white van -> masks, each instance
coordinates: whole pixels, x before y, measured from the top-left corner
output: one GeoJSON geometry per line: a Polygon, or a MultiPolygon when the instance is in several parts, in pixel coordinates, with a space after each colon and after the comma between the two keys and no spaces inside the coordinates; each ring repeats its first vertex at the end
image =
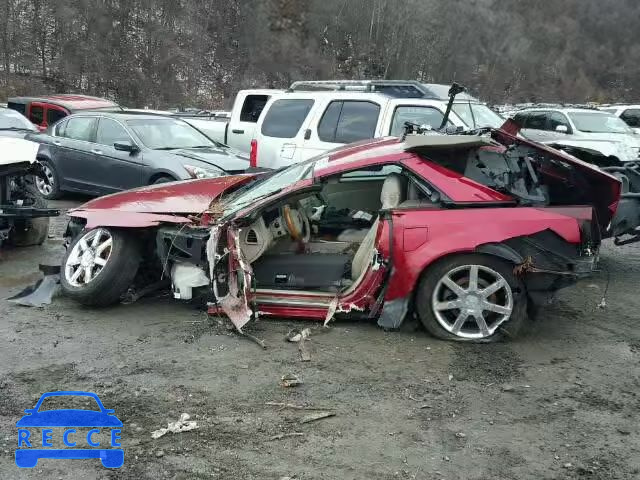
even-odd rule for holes
{"type": "MultiPolygon", "coordinates": [[[[285,92],[273,95],[267,103],[256,127],[255,139],[252,143],[251,157],[254,166],[266,168],[278,168],[296,163],[347,143],[385,136],[401,136],[404,132],[406,121],[422,126],[428,125],[435,129],[440,128],[447,107],[449,86],[406,81],[321,81],[317,82],[296,82],[285,92]]],[[[455,99],[449,118],[448,126],[459,127],[466,130],[489,126],[499,128],[505,120],[476,99],[466,94],[459,94],[455,99]]]]}

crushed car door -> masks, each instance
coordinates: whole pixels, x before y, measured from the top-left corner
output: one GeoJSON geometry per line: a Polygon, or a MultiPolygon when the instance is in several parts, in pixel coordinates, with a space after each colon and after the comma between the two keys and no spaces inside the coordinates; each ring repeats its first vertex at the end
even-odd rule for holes
{"type": "MultiPolygon", "coordinates": [[[[222,252],[219,246],[216,253],[213,249],[214,238],[208,248],[208,257],[217,259],[210,273],[214,283],[214,293],[218,301],[218,310],[227,315],[237,328],[241,329],[250,319],[252,315],[270,317],[286,316],[313,319],[328,322],[338,313],[357,313],[372,317],[378,313],[384,296],[384,284],[387,277],[391,223],[385,218],[378,218],[373,225],[351,260],[347,284],[338,292],[311,290],[291,290],[264,288],[255,283],[253,271],[240,249],[239,231],[232,226],[228,227],[226,233],[226,253],[222,252]],[[228,268],[228,273],[224,273],[224,268],[228,268]]],[[[216,233],[218,239],[221,233],[216,233]]]]}

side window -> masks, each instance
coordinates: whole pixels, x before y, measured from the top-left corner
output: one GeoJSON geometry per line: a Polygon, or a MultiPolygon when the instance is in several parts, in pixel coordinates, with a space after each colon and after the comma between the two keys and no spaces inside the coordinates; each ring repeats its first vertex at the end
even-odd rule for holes
{"type": "Polygon", "coordinates": [[[513,118],[514,122],[522,128],[527,128],[526,123],[527,123],[528,115],[525,113],[517,113],[513,118]]]}
{"type": "Polygon", "coordinates": [[[374,103],[354,101],[345,101],[342,110],[336,131],[335,143],[350,143],[362,140],[373,138],[374,136],[380,110],[380,106],[374,103]]]}
{"type": "Polygon", "coordinates": [[[33,123],[37,125],[41,125],[43,123],[44,117],[44,112],[43,107],[39,106],[32,106],[30,109],[29,116],[29,120],[33,123]]]}
{"type": "Polygon", "coordinates": [[[342,110],[343,102],[331,102],[325,111],[318,126],[318,136],[321,141],[330,142],[335,142],[336,131],[340,114],[342,110]]]}
{"type": "Polygon", "coordinates": [[[63,121],[56,125],[54,131],[55,136],[65,136],[65,129],[68,122],[67,121],[63,121]]]}
{"type": "Polygon", "coordinates": [[[51,125],[57,122],[61,119],[67,116],[67,115],[64,111],[56,109],[48,108],[47,111],[47,125],[51,125]]]}
{"type": "Polygon", "coordinates": [[[240,114],[240,121],[244,122],[248,122],[255,123],[257,122],[262,111],[270,96],[264,95],[249,95],[245,98],[240,114]]]}
{"type": "Polygon", "coordinates": [[[72,118],[67,121],[64,131],[64,137],[71,139],[77,140],[88,141],[86,142],[92,141],[93,131],[98,118],[92,117],[75,117],[77,118],[72,118]]]}
{"type": "Polygon", "coordinates": [[[389,135],[394,136],[402,136],[405,128],[405,122],[410,122],[421,126],[428,125],[435,129],[440,128],[444,115],[441,111],[433,107],[411,106],[400,106],[395,109],[389,135]]]}
{"type": "Polygon", "coordinates": [[[549,120],[549,125],[548,129],[555,132],[558,126],[566,126],[568,133],[571,129],[570,125],[565,115],[561,113],[557,112],[551,112],[547,115],[549,120]]]}
{"type": "Polygon", "coordinates": [[[26,116],[26,106],[24,103],[12,102],[8,102],[7,107],[11,109],[15,110],[26,116]]]}
{"type": "Polygon", "coordinates": [[[272,104],[267,112],[262,125],[261,133],[266,136],[281,138],[295,138],[313,105],[314,101],[309,99],[294,99],[288,100],[282,99],[276,101],[272,104]]]}
{"type": "Polygon", "coordinates": [[[124,128],[120,124],[113,120],[108,118],[100,118],[99,124],[96,136],[96,143],[107,146],[113,147],[114,143],[119,142],[130,142],[131,138],[124,128]]]}
{"type": "Polygon", "coordinates": [[[640,109],[627,109],[621,114],[620,118],[624,121],[631,127],[636,128],[640,128],[640,109]]]}
{"type": "Polygon", "coordinates": [[[526,124],[524,128],[530,129],[541,130],[546,130],[547,128],[546,124],[547,116],[545,112],[533,112],[528,114],[526,124]]]}

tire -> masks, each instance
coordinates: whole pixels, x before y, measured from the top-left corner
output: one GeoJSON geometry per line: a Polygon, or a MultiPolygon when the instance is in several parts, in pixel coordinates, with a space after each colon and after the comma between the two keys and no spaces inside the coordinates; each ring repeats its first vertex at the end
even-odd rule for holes
{"type": "Polygon", "coordinates": [[[137,273],[141,259],[140,249],[137,240],[131,235],[122,230],[106,228],[97,228],[89,230],[83,230],[72,242],[68,248],[61,265],[61,286],[64,293],[69,297],[84,305],[98,307],[103,307],[118,303],[121,297],[128,289],[132,283],[137,273]],[[91,276],[87,283],[86,273],[81,272],[79,278],[73,278],[79,269],[86,271],[87,267],[91,269],[91,276]],[[83,249],[82,240],[88,245],[89,249],[83,249]],[[96,246],[94,242],[96,234],[99,240],[96,246]],[[90,254],[85,255],[88,250],[90,254]]]}
{"type": "Polygon", "coordinates": [[[46,199],[51,200],[60,198],[62,195],[60,188],[59,178],[55,168],[51,162],[47,160],[40,160],[40,161],[51,185],[46,185],[43,181],[38,179],[38,176],[33,180],[40,195],[46,199]]]}
{"type": "Polygon", "coordinates": [[[458,255],[442,260],[427,269],[419,284],[415,302],[418,315],[426,330],[436,338],[471,343],[481,343],[496,342],[505,338],[517,336],[527,319],[527,297],[524,285],[513,273],[513,265],[496,257],[476,254],[458,255]],[[473,276],[473,269],[476,269],[477,289],[471,289],[470,280],[473,276]],[[486,297],[480,291],[490,286],[498,289],[486,297]],[[455,293],[452,285],[460,287],[459,294],[455,293]],[[488,304],[492,310],[500,309],[500,313],[487,309],[488,304]],[[473,290],[470,296],[468,290],[473,290]]]}
{"type": "MultiPolygon", "coordinates": [[[[50,217],[41,217],[37,218],[16,220],[9,236],[9,243],[17,247],[40,245],[45,241],[48,235],[50,221],[50,217]]],[[[36,208],[47,208],[47,202],[40,194],[34,186],[30,186],[27,190],[27,197],[32,200],[31,205],[36,208]]]]}
{"type": "Polygon", "coordinates": [[[177,181],[175,179],[169,176],[163,175],[158,177],[152,182],[152,185],[160,184],[165,183],[177,181]]]}

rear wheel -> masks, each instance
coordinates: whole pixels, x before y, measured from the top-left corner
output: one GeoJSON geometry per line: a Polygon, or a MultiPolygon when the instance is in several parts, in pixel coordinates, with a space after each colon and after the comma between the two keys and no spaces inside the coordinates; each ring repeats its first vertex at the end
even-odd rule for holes
{"type": "Polygon", "coordinates": [[[61,286],[66,295],[85,305],[94,306],[106,306],[117,303],[132,283],[138,270],[141,258],[137,239],[121,230],[102,228],[96,228],[91,230],[81,232],[71,244],[68,249],[62,263],[61,274],[61,286]]]}
{"type": "Polygon", "coordinates": [[[514,275],[512,265],[500,259],[482,255],[459,255],[433,265],[426,273],[419,284],[416,300],[416,305],[419,316],[426,329],[437,338],[467,342],[495,342],[506,336],[513,337],[519,332],[527,317],[526,313],[527,301],[523,283],[514,275]]]}

